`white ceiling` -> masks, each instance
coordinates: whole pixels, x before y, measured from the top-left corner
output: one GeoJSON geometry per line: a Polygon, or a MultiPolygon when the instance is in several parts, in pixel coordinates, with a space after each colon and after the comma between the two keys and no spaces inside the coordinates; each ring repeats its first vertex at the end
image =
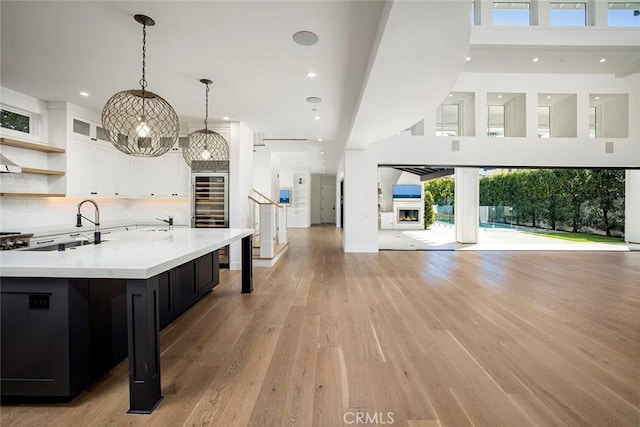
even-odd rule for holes
{"type": "Polygon", "coordinates": [[[142,1],[138,2],[80,1],[1,1],[1,85],[46,101],[68,101],[99,113],[107,99],[116,92],[138,87],[141,73],[142,26],[133,20],[134,13],[152,16],[157,25],[147,28],[147,88],[170,101],[185,127],[201,127],[204,116],[204,87],[198,79],[212,79],[209,107],[210,122],[225,117],[243,122],[256,133],[272,139],[256,150],[273,150],[281,159],[281,168],[322,173],[324,160],[327,174],[335,174],[344,148],[356,149],[403,130],[427,115],[446,97],[461,72],[533,72],[530,55],[541,56],[541,62],[534,65],[549,72],[593,72],[616,73],[640,63],[638,45],[616,49],[574,47],[470,45],[470,1],[142,1]],[[314,46],[299,46],[291,38],[299,30],[315,31],[320,41],[314,46]],[[608,61],[602,65],[596,61],[605,49],[608,61]],[[305,100],[312,95],[323,99],[316,105],[305,100]],[[316,71],[316,79],[306,78],[307,71],[316,71]],[[80,97],[79,91],[89,91],[90,97],[80,97]]]}

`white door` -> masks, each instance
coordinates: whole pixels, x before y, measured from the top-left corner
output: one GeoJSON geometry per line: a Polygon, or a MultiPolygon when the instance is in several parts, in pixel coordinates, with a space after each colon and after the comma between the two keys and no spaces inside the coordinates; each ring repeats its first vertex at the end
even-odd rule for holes
{"type": "Polygon", "coordinates": [[[335,208],[335,185],[323,184],[321,186],[321,223],[336,223],[335,208]]]}

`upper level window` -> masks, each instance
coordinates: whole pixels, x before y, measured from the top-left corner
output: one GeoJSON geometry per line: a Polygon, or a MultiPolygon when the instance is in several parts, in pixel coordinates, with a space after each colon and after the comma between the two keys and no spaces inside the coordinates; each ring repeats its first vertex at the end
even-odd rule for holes
{"type": "Polygon", "coordinates": [[[440,104],[436,111],[436,136],[459,136],[459,106],[456,104],[440,104]]]}
{"type": "Polygon", "coordinates": [[[538,106],[538,138],[549,138],[551,134],[551,110],[550,106],[538,106]]]}
{"type": "Polygon", "coordinates": [[[590,106],[589,109],[589,134],[590,138],[596,138],[598,134],[597,111],[597,107],[595,106],[590,106]]]}
{"type": "Polygon", "coordinates": [[[530,2],[493,2],[493,25],[527,26],[530,25],[530,2]]]}
{"type": "Polygon", "coordinates": [[[491,137],[504,137],[505,129],[505,112],[504,105],[488,105],[488,131],[487,135],[491,137]]]}
{"type": "Polygon", "coordinates": [[[550,5],[550,26],[586,26],[586,3],[561,2],[555,3],[551,2],[550,5]]]}
{"type": "Polygon", "coordinates": [[[608,26],[612,27],[619,26],[633,26],[635,27],[640,26],[640,2],[608,2],[608,26]]]}
{"type": "Polygon", "coordinates": [[[31,117],[25,115],[2,109],[0,109],[0,127],[13,130],[19,132],[30,133],[31,129],[31,117]]]}

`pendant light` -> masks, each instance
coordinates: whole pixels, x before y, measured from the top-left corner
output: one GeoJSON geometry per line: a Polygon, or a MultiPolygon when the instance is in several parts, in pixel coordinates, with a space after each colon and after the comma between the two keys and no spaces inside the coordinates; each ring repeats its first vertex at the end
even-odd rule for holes
{"type": "Polygon", "coordinates": [[[172,148],[178,138],[179,128],[179,120],[177,114],[168,102],[158,95],[146,89],[147,85],[145,72],[146,58],[146,27],[155,25],[155,21],[148,16],[136,14],[133,18],[143,26],[142,75],[140,82],[141,89],[134,89],[118,92],[109,99],[103,108],[102,115],[102,123],[106,134],[113,145],[119,150],[129,155],[144,157],[156,157],[164,154],[172,148]]]}
{"type": "Polygon", "coordinates": [[[193,161],[229,161],[229,147],[227,142],[223,136],[216,132],[208,129],[208,102],[209,86],[213,82],[208,79],[201,79],[200,82],[206,85],[206,93],[204,129],[197,130],[192,132],[188,135],[188,140],[183,148],[183,156],[187,164],[193,168],[193,161]]]}

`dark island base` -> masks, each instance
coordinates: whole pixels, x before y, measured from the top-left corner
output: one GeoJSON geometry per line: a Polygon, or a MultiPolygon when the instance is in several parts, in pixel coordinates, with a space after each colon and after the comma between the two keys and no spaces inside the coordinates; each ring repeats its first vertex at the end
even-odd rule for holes
{"type": "MultiPolygon", "coordinates": [[[[160,330],[178,317],[219,283],[218,252],[215,251],[147,280],[103,279],[7,278],[2,278],[0,301],[2,357],[0,363],[0,380],[1,402],[18,402],[45,403],[69,401],[128,355],[128,347],[132,345],[138,356],[143,356],[145,349],[158,350],[155,315],[160,330]],[[139,319],[146,314],[140,303],[141,293],[153,296],[145,303],[157,309],[145,311],[153,318],[139,319]],[[128,323],[127,312],[128,298],[134,306],[132,323],[128,323]],[[146,321],[152,329],[143,334],[135,327],[146,321]],[[135,334],[128,334],[128,324],[132,325],[135,334]],[[131,335],[136,336],[133,343],[127,342],[131,335]],[[147,288],[153,288],[150,295],[147,288]]],[[[129,363],[138,362],[133,366],[131,413],[151,413],[162,396],[143,392],[151,382],[156,383],[151,389],[160,390],[159,355],[147,354],[148,360],[157,362],[146,366],[145,357],[131,357],[129,363]],[[138,377],[148,370],[151,374],[144,378],[138,377]],[[137,385],[141,386],[140,392],[133,391],[137,385]]]]}

